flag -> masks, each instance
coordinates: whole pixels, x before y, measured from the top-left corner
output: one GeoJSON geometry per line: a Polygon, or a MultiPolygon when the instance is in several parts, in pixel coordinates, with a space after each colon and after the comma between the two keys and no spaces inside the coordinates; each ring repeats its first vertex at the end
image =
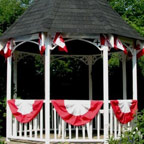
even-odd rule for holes
{"type": "Polygon", "coordinates": [[[137,57],[139,58],[144,55],[144,48],[137,53],[137,57]]]}
{"type": "Polygon", "coordinates": [[[124,100],[111,100],[111,102],[110,102],[113,109],[114,113],[116,117],[119,121],[119,122],[123,124],[127,124],[129,122],[134,119],[134,115],[136,114],[137,108],[137,100],[126,101],[124,100]]]}
{"type": "Polygon", "coordinates": [[[43,100],[16,100],[12,99],[14,100],[9,100],[8,103],[12,113],[15,117],[20,123],[27,123],[34,119],[40,111],[43,105],[43,100]]]}
{"type": "Polygon", "coordinates": [[[117,49],[123,50],[125,54],[129,54],[128,53],[126,48],[118,38],[119,37],[115,37],[114,40],[114,47],[117,51],[117,49]]]}
{"type": "Polygon", "coordinates": [[[103,104],[103,102],[101,101],[93,101],[95,100],[90,101],[86,101],[82,100],[84,101],[68,100],[52,100],[52,104],[61,118],[66,122],[72,125],[76,126],[85,125],[85,124],[90,122],[98,113],[103,104]]]}
{"type": "Polygon", "coordinates": [[[62,37],[60,33],[56,33],[53,43],[58,46],[60,47],[58,47],[59,51],[63,51],[68,52],[66,45],[63,38],[62,37]]]}
{"type": "Polygon", "coordinates": [[[4,56],[6,58],[10,57],[12,53],[12,42],[13,41],[9,40],[4,47],[0,52],[0,54],[4,56]]]}
{"type": "Polygon", "coordinates": [[[141,42],[138,40],[134,42],[134,47],[136,50],[140,50],[141,48],[141,42]]]}
{"type": "Polygon", "coordinates": [[[109,46],[107,47],[111,48],[113,44],[111,44],[111,43],[108,36],[101,34],[100,37],[100,41],[102,46],[109,46]]]}
{"type": "Polygon", "coordinates": [[[137,55],[138,59],[139,58],[144,55],[144,44],[137,40],[137,42],[135,44],[135,49],[138,50],[137,55]]]}
{"type": "Polygon", "coordinates": [[[42,55],[45,51],[46,48],[45,47],[44,41],[43,39],[42,41],[43,37],[41,33],[39,33],[39,42],[38,40],[40,53],[42,55]]]}

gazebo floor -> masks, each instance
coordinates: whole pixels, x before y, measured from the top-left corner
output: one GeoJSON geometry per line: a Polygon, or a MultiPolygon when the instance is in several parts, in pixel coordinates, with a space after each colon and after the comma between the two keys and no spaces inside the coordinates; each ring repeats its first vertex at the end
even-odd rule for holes
{"type": "MultiPolygon", "coordinates": [[[[6,143],[9,144],[38,144],[36,143],[40,144],[44,144],[44,142],[38,142],[34,141],[24,140],[13,139],[9,142],[6,143]]],[[[5,142],[6,140],[6,138],[0,138],[0,141],[5,142]]],[[[54,136],[54,135],[55,134],[51,134],[50,136],[52,140],[54,136]]],[[[101,134],[100,139],[103,139],[103,135],[102,136],[101,134]]],[[[93,139],[97,139],[96,135],[95,137],[94,135],[93,139]]],[[[64,142],[66,143],[62,143],[65,144],[69,144],[69,142],[64,142]]],[[[83,140],[82,137],[79,137],[79,139],[83,140]]],[[[98,144],[102,144],[98,142],[99,143],[94,142],[94,143],[98,144]]],[[[61,144],[61,142],[58,142],[58,144],[61,144]]],[[[78,142],[76,143],[76,144],[80,143],[78,142]]],[[[71,144],[75,144],[75,143],[71,143],[71,144]]],[[[68,137],[65,138],[68,139],[68,137]]],[[[57,138],[60,139],[62,138],[57,138]]],[[[50,143],[53,144],[55,143],[50,143]]],[[[88,139],[87,137],[86,139],[88,139]]],[[[45,137],[45,136],[44,135],[44,137],[45,137]]]]}

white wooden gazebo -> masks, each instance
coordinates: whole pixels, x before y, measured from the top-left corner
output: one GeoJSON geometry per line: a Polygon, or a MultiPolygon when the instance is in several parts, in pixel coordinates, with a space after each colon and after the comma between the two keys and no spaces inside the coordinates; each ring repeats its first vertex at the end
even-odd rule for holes
{"type": "MultiPolygon", "coordinates": [[[[23,140],[39,142],[43,142],[47,144],[58,142],[70,142],[77,143],[75,142],[86,143],[107,143],[108,136],[114,136],[114,138],[119,138],[125,125],[119,123],[114,115],[109,99],[109,85],[108,62],[108,57],[111,52],[108,45],[101,45],[100,40],[100,35],[105,35],[114,48],[114,41],[115,35],[120,40],[132,56],[132,99],[137,101],[137,51],[134,46],[134,43],[139,43],[142,50],[143,46],[143,38],[125,22],[121,18],[117,13],[113,11],[106,0],[88,0],[90,1],[82,0],[69,0],[71,1],[63,0],[35,0],[28,10],[0,37],[0,46],[3,47],[8,40],[11,39],[16,43],[12,49],[12,55],[7,58],[7,100],[16,99],[17,95],[16,93],[12,96],[11,92],[12,86],[12,70],[13,72],[13,80],[15,87],[14,89],[17,91],[17,61],[28,55],[36,56],[36,54],[27,52],[17,51],[17,48],[26,43],[33,43],[33,45],[38,45],[39,33],[42,33],[42,44],[46,45],[45,54],[40,58],[44,59],[44,69],[45,87],[44,104],[40,112],[35,119],[28,123],[24,124],[18,122],[12,115],[9,107],[7,103],[7,121],[6,132],[7,141],[14,140],[23,140]],[[72,57],[80,60],[89,66],[89,99],[93,100],[92,87],[92,78],[91,74],[92,70],[92,66],[98,59],[103,58],[103,106],[95,118],[89,123],[83,126],[75,127],[62,121],[51,104],[50,93],[50,62],[52,57],[72,57]],[[75,40],[84,42],[94,46],[95,48],[99,50],[99,53],[83,54],[69,54],[69,52],[65,54],[61,53],[51,53],[55,47],[53,44],[54,35],[59,32],[65,40],[66,44],[75,40]],[[12,61],[12,57],[14,57],[14,61],[12,61]]],[[[127,89],[126,66],[126,61],[128,56],[123,53],[124,52],[120,50],[115,52],[119,52],[122,58],[123,93],[122,97],[124,101],[129,101],[127,98],[127,89]]],[[[131,126],[131,123],[128,123],[127,126],[131,126]]]]}

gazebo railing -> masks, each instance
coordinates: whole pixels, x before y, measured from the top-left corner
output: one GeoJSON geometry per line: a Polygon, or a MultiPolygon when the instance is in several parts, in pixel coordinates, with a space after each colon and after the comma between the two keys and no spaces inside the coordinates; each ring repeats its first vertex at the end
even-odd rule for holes
{"type": "MultiPolygon", "coordinates": [[[[129,130],[131,130],[133,126],[133,121],[129,122],[126,124],[122,124],[119,122],[114,114],[113,110],[110,104],[109,105],[109,135],[110,137],[114,137],[114,139],[116,139],[120,138],[120,137],[124,131],[129,130]]],[[[127,99],[126,101],[128,101],[127,99]]]]}
{"type": "MultiPolygon", "coordinates": [[[[52,105],[51,103],[50,106],[50,141],[54,143],[55,142],[104,142],[104,112],[103,108],[101,109],[100,110],[96,117],[89,123],[83,126],[76,127],[66,123],[61,119],[52,105]]],[[[12,135],[8,138],[15,139],[23,140],[38,141],[45,142],[45,104],[44,104],[40,112],[35,119],[30,122],[26,124],[23,124],[19,123],[13,116],[12,123],[12,135]]],[[[129,127],[129,130],[132,126],[132,123],[128,123],[127,125],[123,125],[118,122],[113,112],[112,108],[109,103],[109,135],[112,136],[117,139],[121,136],[123,130],[124,130],[129,127]]]]}

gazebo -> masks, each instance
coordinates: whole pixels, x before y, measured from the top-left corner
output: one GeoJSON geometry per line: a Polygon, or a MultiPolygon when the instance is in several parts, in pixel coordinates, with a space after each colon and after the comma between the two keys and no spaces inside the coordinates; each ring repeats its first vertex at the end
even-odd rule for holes
{"type": "MultiPolygon", "coordinates": [[[[4,51],[4,55],[7,59],[7,92],[6,97],[11,105],[7,105],[6,137],[7,141],[14,140],[24,140],[38,142],[43,142],[47,144],[51,143],[60,142],[101,143],[107,143],[109,136],[114,136],[115,139],[119,138],[123,130],[128,126],[128,128],[132,126],[132,121],[126,121],[128,122],[118,120],[117,111],[121,104],[125,109],[128,105],[131,106],[130,111],[125,112],[134,114],[137,102],[137,54],[143,47],[143,38],[122,19],[111,7],[106,0],[47,0],[35,0],[25,13],[0,37],[0,49],[4,51]],[[51,58],[56,59],[62,58],[63,57],[68,57],[75,58],[82,61],[88,66],[89,78],[89,101],[93,101],[92,84],[92,65],[101,58],[103,59],[103,85],[103,101],[96,101],[93,107],[96,115],[86,123],[78,125],[74,124],[75,125],[70,124],[71,118],[68,119],[68,123],[60,114],[58,104],[64,100],[55,101],[50,99],[50,64],[51,58]],[[12,79],[14,84],[14,89],[17,91],[17,61],[28,55],[34,56],[38,54],[16,50],[20,47],[24,47],[26,44],[30,45],[37,49],[40,48],[41,54],[42,54],[41,58],[44,59],[44,78],[45,82],[44,86],[45,90],[44,98],[41,103],[37,103],[34,109],[40,107],[31,120],[27,122],[21,120],[17,117],[18,107],[19,104],[15,105],[16,101],[11,99],[17,99],[17,93],[12,96],[12,79]],[[123,91],[122,100],[120,101],[116,100],[111,102],[109,99],[109,84],[108,63],[109,55],[114,52],[118,52],[121,56],[122,60],[122,69],[123,91]],[[127,99],[126,61],[128,57],[132,59],[132,99],[127,99]],[[81,52],[81,43],[86,46],[85,52],[81,52]],[[67,53],[56,50],[57,46],[66,51],[69,51],[67,53]],[[99,110],[96,109],[99,102],[101,102],[101,106],[99,106],[99,110]],[[70,42],[72,44],[71,49],[67,46],[70,42]],[[73,46],[75,43],[79,43],[78,47],[73,46]],[[114,112],[114,106],[118,107],[114,112]],[[13,113],[10,111],[16,107],[13,113]],[[15,59],[12,61],[12,56],[15,59]],[[12,71],[13,73],[13,79],[12,76],[12,71]]],[[[88,101],[79,100],[77,105],[88,102],[88,101]]],[[[26,102],[23,105],[28,101],[34,105],[31,100],[22,100],[26,102]]],[[[24,118],[27,113],[20,116],[24,118]]],[[[69,101],[69,103],[74,103],[74,101],[69,101]]],[[[89,116],[91,117],[92,112],[89,116]]]]}

